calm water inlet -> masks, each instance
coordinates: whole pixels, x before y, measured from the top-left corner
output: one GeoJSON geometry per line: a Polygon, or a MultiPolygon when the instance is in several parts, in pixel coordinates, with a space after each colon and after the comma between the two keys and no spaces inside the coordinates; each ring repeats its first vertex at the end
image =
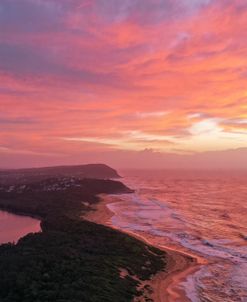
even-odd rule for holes
{"type": "Polygon", "coordinates": [[[0,244],[1,244],[9,242],[16,242],[22,237],[29,233],[34,232],[38,232],[41,230],[40,227],[40,221],[36,219],[30,217],[17,215],[9,213],[5,211],[0,211],[0,244]]]}

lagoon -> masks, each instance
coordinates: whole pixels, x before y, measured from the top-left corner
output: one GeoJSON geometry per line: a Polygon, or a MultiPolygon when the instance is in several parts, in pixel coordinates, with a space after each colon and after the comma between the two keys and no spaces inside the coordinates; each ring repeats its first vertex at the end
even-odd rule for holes
{"type": "Polygon", "coordinates": [[[0,244],[11,242],[15,242],[15,243],[22,237],[29,233],[35,232],[39,232],[41,230],[40,225],[40,221],[37,219],[26,216],[23,216],[14,214],[4,211],[0,211],[0,244]]]}

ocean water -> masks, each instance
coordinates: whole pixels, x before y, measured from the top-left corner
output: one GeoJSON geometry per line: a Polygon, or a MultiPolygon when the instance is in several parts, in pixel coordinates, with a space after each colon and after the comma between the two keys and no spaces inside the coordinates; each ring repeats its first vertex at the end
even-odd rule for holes
{"type": "Polygon", "coordinates": [[[143,236],[154,244],[161,246],[173,247],[181,251],[189,252],[207,259],[208,264],[204,265],[179,286],[185,289],[189,299],[194,302],[202,301],[207,302],[225,302],[240,301],[247,302],[247,173],[243,172],[197,171],[140,171],[121,171],[124,177],[122,181],[131,188],[135,189],[135,193],[115,196],[109,206],[114,213],[111,223],[117,228],[135,233],[143,236]]]}

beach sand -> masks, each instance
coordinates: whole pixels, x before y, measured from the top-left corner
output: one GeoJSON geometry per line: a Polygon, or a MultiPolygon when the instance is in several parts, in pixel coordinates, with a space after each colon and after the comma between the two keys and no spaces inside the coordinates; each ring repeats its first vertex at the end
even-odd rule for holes
{"type": "MultiPolygon", "coordinates": [[[[206,264],[206,260],[200,257],[175,250],[170,248],[157,246],[157,248],[165,251],[167,255],[167,263],[166,270],[155,274],[152,279],[141,283],[142,288],[146,285],[150,285],[153,291],[145,292],[154,302],[187,302],[191,301],[186,295],[185,291],[178,285],[182,282],[185,281],[188,276],[198,270],[200,266],[206,264]]],[[[111,218],[114,214],[107,206],[109,202],[102,193],[100,196],[100,202],[96,204],[92,210],[87,212],[83,217],[85,219],[114,228],[116,228],[111,223],[111,218]]],[[[131,232],[125,232],[128,234],[150,245],[154,245],[145,238],[140,235],[135,234],[131,232]]],[[[134,302],[141,302],[146,300],[138,298],[134,299],[134,302]]]]}

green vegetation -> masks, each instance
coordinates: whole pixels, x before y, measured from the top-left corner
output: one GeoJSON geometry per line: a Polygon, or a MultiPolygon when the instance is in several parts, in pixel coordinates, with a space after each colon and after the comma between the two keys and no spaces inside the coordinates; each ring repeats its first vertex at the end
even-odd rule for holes
{"type": "Polygon", "coordinates": [[[132,191],[129,189],[120,182],[116,181],[96,179],[82,179],[82,180],[75,178],[50,178],[42,181],[29,184],[7,185],[0,185],[0,208],[16,213],[24,213],[44,217],[48,215],[54,215],[54,216],[66,214],[68,216],[73,217],[77,217],[81,215],[81,212],[89,209],[81,202],[85,201],[91,204],[95,203],[99,200],[96,194],[105,193],[127,193],[132,191]]]}
{"type": "Polygon", "coordinates": [[[101,225],[86,221],[80,218],[82,212],[89,209],[82,202],[86,202],[90,205],[99,201],[95,194],[104,193],[129,192],[129,189],[119,182],[107,180],[98,180],[58,179],[55,178],[27,185],[18,185],[13,188],[2,186],[0,192],[0,207],[16,212],[24,212],[28,214],[37,215],[42,218],[42,233],[30,234],[19,240],[18,244],[7,244],[0,246],[0,302],[7,302],[116,302],[124,302],[131,301],[135,295],[141,295],[142,291],[137,289],[138,280],[146,280],[165,266],[164,253],[116,230],[101,225]],[[129,274],[125,277],[120,277],[120,269],[126,269],[129,274]]]}

